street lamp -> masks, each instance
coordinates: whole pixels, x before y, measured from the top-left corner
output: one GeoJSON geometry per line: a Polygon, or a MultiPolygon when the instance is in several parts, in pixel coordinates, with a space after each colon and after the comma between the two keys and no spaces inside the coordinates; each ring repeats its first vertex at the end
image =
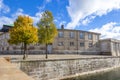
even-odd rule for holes
{"type": "Polygon", "coordinates": [[[47,41],[48,34],[48,30],[49,26],[46,26],[46,60],[48,57],[48,48],[47,50],[48,46],[48,39],[47,41]]]}

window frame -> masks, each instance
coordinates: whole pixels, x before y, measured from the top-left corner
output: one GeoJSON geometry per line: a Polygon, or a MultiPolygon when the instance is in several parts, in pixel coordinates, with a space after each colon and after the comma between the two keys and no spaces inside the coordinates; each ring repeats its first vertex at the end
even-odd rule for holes
{"type": "Polygon", "coordinates": [[[93,37],[92,33],[89,33],[88,35],[88,39],[91,40],[93,39],[93,37]]]}
{"type": "Polygon", "coordinates": [[[70,46],[74,46],[74,42],[70,42],[70,46]]]}
{"type": "Polygon", "coordinates": [[[64,37],[64,33],[62,32],[58,32],[58,36],[59,38],[63,38],[64,37]]]}
{"type": "Polygon", "coordinates": [[[80,32],[79,35],[79,36],[80,39],[84,39],[85,37],[85,33],[84,32],[80,32]]]}
{"type": "Polygon", "coordinates": [[[90,47],[93,47],[93,43],[91,42],[90,41],[88,45],[90,49],[90,47]]]}
{"type": "Polygon", "coordinates": [[[75,37],[75,33],[74,32],[70,32],[70,34],[69,32],[70,38],[74,38],[75,37]]]}
{"type": "Polygon", "coordinates": [[[80,42],[80,47],[85,47],[85,42],[80,42]]]}

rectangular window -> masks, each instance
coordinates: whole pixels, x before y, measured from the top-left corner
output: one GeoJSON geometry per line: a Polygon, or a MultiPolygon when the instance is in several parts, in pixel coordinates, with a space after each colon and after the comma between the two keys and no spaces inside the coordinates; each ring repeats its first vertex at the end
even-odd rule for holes
{"type": "Polygon", "coordinates": [[[59,42],[58,45],[59,46],[63,46],[65,44],[63,42],[59,42]]]}
{"type": "Polygon", "coordinates": [[[70,46],[74,46],[74,42],[70,42],[70,46]]]}
{"type": "Polygon", "coordinates": [[[83,32],[80,32],[80,39],[84,39],[84,35],[85,36],[83,32]]]}
{"type": "Polygon", "coordinates": [[[97,41],[95,45],[97,47],[99,47],[99,43],[97,41]]]}
{"type": "Polygon", "coordinates": [[[70,38],[74,38],[74,32],[70,32],[70,38]]]}
{"type": "Polygon", "coordinates": [[[93,45],[90,41],[89,46],[90,47],[94,46],[93,45]]]}
{"type": "Polygon", "coordinates": [[[88,39],[92,40],[92,34],[88,34],[88,39]]]}
{"type": "Polygon", "coordinates": [[[63,38],[64,36],[63,32],[59,32],[58,35],[59,38],[63,38]]]}
{"type": "Polygon", "coordinates": [[[81,42],[80,45],[80,47],[84,47],[85,46],[84,42],[81,42]]]}
{"type": "Polygon", "coordinates": [[[96,40],[99,40],[99,36],[97,34],[96,36],[96,40]]]}

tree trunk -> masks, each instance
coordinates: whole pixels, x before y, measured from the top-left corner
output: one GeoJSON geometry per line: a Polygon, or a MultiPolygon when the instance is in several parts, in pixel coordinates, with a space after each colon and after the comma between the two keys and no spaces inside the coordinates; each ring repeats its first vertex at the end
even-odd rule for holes
{"type": "Polygon", "coordinates": [[[23,43],[21,43],[21,55],[22,53],[23,47],[23,43]]]}
{"type": "Polygon", "coordinates": [[[48,57],[48,49],[47,51],[48,44],[46,44],[46,60],[48,57]]]}
{"type": "Polygon", "coordinates": [[[23,52],[24,56],[23,54],[23,59],[24,61],[27,57],[27,45],[28,44],[24,43],[24,54],[23,52]]]}

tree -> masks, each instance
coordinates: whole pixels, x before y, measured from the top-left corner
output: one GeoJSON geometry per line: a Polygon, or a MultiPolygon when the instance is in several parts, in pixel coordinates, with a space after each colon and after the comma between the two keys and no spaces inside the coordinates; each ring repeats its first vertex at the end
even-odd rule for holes
{"type": "Polygon", "coordinates": [[[38,28],[38,33],[39,43],[44,44],[46,44],[46,60],[48,57],[47,56],[48,52],[47,47],[49,46],[47,45],[51,43],[55,40],[54,39],[56,36],[58,32],[57,31],[56,26],[53,21],[53,17],[51,12],[49,11],[45,11],[42,15],[41,19],[40,20],[37,24],[38,28]]]}
{"type": "Polygon", "coordinates": [[[7,41],[11,44],[19,44],[19,43],[23,44],[24,50],[24,54],[23,52],[24,56],[23,54],[23,59],[26,59],[27,55],[27,45],[31,44],[29,43],[34,43],[38,42],[38,29],[33,26],[33,21],[30,17],[26,16],[18,16],[18,17],[14,23],[14,27],[9,30],[10,35],[10,39],[7,41]]]}

